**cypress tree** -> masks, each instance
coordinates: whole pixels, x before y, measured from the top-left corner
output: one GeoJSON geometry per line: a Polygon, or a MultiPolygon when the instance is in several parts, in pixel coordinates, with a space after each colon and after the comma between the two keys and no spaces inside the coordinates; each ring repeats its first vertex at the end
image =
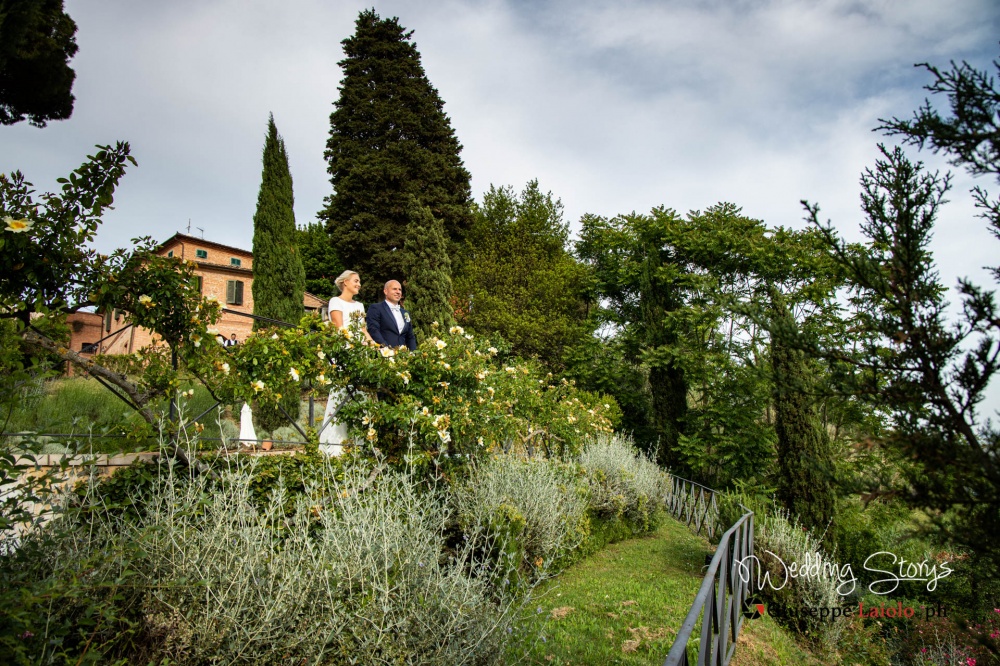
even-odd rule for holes
{"type": "MultiPolygon", "coordinates": [[[[264,146],[262,179],[254,220],[253,253],[254,257],[252,290],[254,301],[254,314],[297,324],[304,312],[303,299],[305,276],[301,258],[296,245],[296,231],[293,207],[293,186],[284,142],[278,133],[272,114],[269,120],[267,137],[264,146]]],[[[254,329],[269,325],[255,320],[254,329]]]]}
{"type": "Polygon", "coordinates": [[[343,265],[362,274],[362,301],[376,300],[383,281],[394,275],[406,279],[401,250],[407,235],[409,198],[414,197],[443,225],[449,249],[456,247],[472,224],[470,177],[459,156],[461,148],[443,108],[443,102],[423,71],[419,52],[396,18],[382,19],[372,10],[365,10],[357,18],[355,34],[342,42],[346,56],[339,64],[345,70],[335,111],[331,115],[331,130],[325,154],[334,191],[319,217],[326,222],[343,265]]]}
{"type": "Polygon", "coordinates": [[[797,326],[779,294],[774,290],[772,298],[776,334],[772,334],[771,349],[771,361],[774,378],[774,387],[778,464],[779,468],[777,497],[788,510],[797,516],[804,526],[820,532],[825,531],[834,516],[835,502],[833,484],[833,466],[828,435],[819,423],[810,400],[811,375],[803,352],[790,346],[782,329],[787,332],[797,326]]]}
{"type": "Polygon", "coordinates": [[[420,206],[414,201],[408,210],[410,222],[403,259],[403,266],[408,276],[406,283],[406,306],[413,319],[413,325],[421,340],[433,334],[431,324],[435,321],[447,328],[454,323],[451,304],[452,291],[451,266],[447,251],[447,243],[442,222],[434,218],[429,208],[420,206]]]}
{"type": "MultiPolygon", "coordinates": [[[[278,133],[272,113],[269,119],[267,136],[264,144],[262,179],[254,221],[253,252],[254,257],[252,290],[254,301],[254,314],[297,324],[304,313],[303,298],[305,274],[296,243],[296,229],[293,208],[293,186],[284,142],[278,133]]],[[[258,424],[267,431],[290,425],[287,418],[277,406],[260,404],[255,408],[258,424]]],[[[293,420],[298,417],[300,398],[299,392],[289,392],[280,400],[280,406],[293,420]]],[[[254,320],[254,330],[273,325],[254,320]]]]}

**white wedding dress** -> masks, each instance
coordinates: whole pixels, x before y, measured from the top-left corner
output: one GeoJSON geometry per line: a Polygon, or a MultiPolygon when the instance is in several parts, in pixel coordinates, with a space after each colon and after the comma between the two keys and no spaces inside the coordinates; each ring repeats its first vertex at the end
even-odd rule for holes
{"type": "MultiPolygon", "coordinates": [[[[342,443],[347,437],[347,425],[334,420],[329,422],[320,434],[319,443],[319,450],[328,456],[339,456],[343,451],[342,443]]],[[[330,299],[329,306],[329,312],[341,311],[343,325],[340,330],[345,329],[350,322],[352,313],[359,313],[363,319],[365,312],[364,305],[355,301],[347,302],[336,296],[330,299]]],[[[327,423],[337,408],[348,398],[345,390],[337,388],[330,391],[322,423],[327,423]]]]}

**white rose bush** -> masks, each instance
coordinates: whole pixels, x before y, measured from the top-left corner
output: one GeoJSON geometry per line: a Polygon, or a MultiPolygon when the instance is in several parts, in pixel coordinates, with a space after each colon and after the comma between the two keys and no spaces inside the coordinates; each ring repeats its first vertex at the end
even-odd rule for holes
{"type": "Polygon", "coordinates": [[[359,452],[374,447],[391,460],[466,460],[486,452],[514,449],[554,456],[577,454],[585,436],[611,432],[621,415],[614,401],[576,389],[571,383],[541,372],[533,362],[505,358],[504,363],[516,363],[515,372],[503,372],[489,341],[455,328],[424,341],[416,351],[364,345],[360,329],[342,331],[311,316],[300,321],[300,326],[261,330],[234,349],[202,344],[187,360],[189,367],[221,401],[235,405],[247,399],[275,405],[285,394],[313,392],[324,399],[331,388],[345,389],[352,397],[338,413],[338,419],[348,424],[359,452]]]}

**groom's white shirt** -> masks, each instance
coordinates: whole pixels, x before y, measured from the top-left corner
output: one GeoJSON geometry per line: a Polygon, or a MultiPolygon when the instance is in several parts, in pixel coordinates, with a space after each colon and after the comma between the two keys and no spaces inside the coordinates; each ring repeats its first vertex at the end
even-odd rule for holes
{"type": "Polygon", "coordinates": [[[384,301],[386,305],[390,310],[397,326],[397,333],[401,334],[405,325],[400,304],[393,305],[387,301],[384,301]]]}

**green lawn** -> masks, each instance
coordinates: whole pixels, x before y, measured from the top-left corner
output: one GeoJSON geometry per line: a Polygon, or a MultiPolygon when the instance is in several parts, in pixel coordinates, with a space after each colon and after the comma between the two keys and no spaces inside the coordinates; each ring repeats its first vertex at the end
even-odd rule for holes
{"type": "Polygon", "coordinates": [[[541,640],[528,648],[528,664],[662,664],[672,644],[676,631],[686,615],[701,583],[705,556],[711,550],[705,540],[692,534],[683,524],[669,518],[654,534],[613,544],[574,566],[543,586],[538,604],[544,623],[541,640]]]}

